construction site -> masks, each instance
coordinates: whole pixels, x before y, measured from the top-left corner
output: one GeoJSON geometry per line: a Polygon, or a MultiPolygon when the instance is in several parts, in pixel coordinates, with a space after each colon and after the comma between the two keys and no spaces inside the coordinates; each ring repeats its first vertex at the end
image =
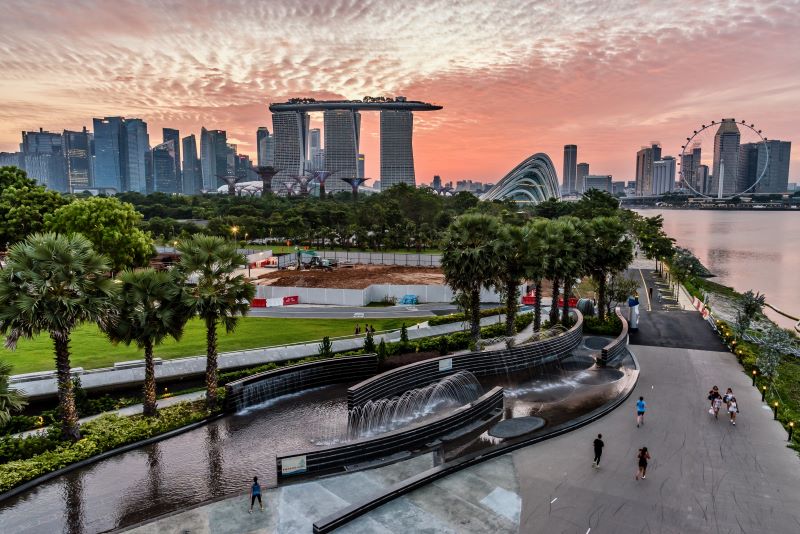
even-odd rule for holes
{"type": "Polygon", "coordinates": [[[258,285],[315,288],[356,289],[363,289],[376,284],[409,285],[445,285],[444,276],[441,269],[433,267],[416,267],[373,265],[356,265],[350,264],[317,268],[305,264],[302,270],[294,269],[275,270],[260,274],[254,283],[258,285]]]}

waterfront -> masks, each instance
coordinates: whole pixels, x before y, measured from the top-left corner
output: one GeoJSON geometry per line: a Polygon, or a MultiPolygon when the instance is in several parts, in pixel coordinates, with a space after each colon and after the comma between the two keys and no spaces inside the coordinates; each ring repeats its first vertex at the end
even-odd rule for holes
{"type": "MultiPolygon", "coordinates": [[[[800,284],[797,273],[800,258],[800,213],[785,211],[772,212],[754,211],[726,211],[642,209],[636,211],[645,216],[663,215],[665,233],[677,240],[677,245],[691,250],[716,277],[711,280],[731,287],[741,292],[751,289],[765,294],[769,303],[793,315],[800,314],[800,284]]],[[[764,308],[768,316],[788,329],[794,322],[764,308]]]]}

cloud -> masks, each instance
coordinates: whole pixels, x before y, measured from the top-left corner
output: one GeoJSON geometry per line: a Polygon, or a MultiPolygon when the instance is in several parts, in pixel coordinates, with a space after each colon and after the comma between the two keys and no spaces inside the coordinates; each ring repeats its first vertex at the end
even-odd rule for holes
{"type": "MultiPolygon", "coordinates": [[[[271,124],[266,104],[294,96],[350,98],[400,94],[445,105],[443,112],[416,115],[415,154],[419,181],[429,181],[432,174],[494,181],[532,152],[546,151],[559,167],[562,144],[579,144],[579,159],[591,161],[592,170],[630,179],[638,146],[658,137],[668,152],[675,153],[685,132],[714,117],[745,115],[775,138],[789,138],[797,131],[789,112],[800,104],[800,13],[798,1],[663,2],[525,1],[488,3],[434,0],[196,1],[74,1],[67,4],[37,0],[5,0],[0,35],[0,150],[13,150],[19,142],[19,130],[41,126],[54,129],[79,127],[99,115],[141,116],[150,124],[151,142],[159,139],[161,126],[178,126],[185,135],[203,127],[226,129],[231,137],[251,142],[239,144],[242,151],[253,152],[255,127],[271,124]]],[[[377,129],[377,120],[364,121],[368,173],[378,176],[378,144],[365,128],[377,129]]]]}

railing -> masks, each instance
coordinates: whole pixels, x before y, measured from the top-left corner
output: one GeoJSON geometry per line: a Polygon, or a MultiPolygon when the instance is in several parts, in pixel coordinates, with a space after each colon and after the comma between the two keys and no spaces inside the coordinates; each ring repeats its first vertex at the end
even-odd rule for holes
{"type": "Polygon", "coordinates": [[[473,402],[432,420],[407,428],[386,433],[374,438],[362,439],[342,445],[282,455],[276,457],[278,480],[284,479],[288,476],[303,474],[318,474],[340,470],[350,465],[376,460],[404,451],[414,450],[423,447],[434,438],[460,429],[478,420],[490,420],[501,415],[503,404],[503,388],[496,387],[473,402]]]}
{"type": "Polygon", "coordinates": [[[628,323],[621,312],[619,307],[616,307],[615,312],[622,324],[622,329],[621,333],[601,350],[601,358],[603,363],[608,363],[624,352],[628,342],[628,323]]]}
{"type": "Polygon", "coordinates": [[[576,323],[565,333],[556,337],[541,340],[503,350],[477,352],[431,359],[401,367],[381,374],[354,385],[348,389],[348,408],[352,409],[369,401],[395,396],[405,391],[426,386],[458,371],[468,371],[477,376],[487,376],[517,371],[540,365],[561,359],[577,347],[581,343],[583,327],[583,316],[578,310],[571,310],[576,317],[576,323]]]}

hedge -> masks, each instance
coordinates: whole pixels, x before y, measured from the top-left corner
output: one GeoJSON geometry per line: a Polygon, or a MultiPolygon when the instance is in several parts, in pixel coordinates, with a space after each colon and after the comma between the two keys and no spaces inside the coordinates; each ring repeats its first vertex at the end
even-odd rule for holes
{"type": "Polygon", "coordinates": [[[588,316],[584,318],[584,323],[583,328],[584,334],[589,334],[613,336],[619,335],[622,331],[622,322],[616,314],[608,314],[605,320],[601,321],[598,317],[592,316],[588,316]]]}
{"type": "MultiPolygon", "coordinates": [[[[462,313],[457,313],[455,314],[450,314],[431,318],[428,322],[429,326],[434,326],[456,322],[465,322],[470,320],[470,317],[462,313]]],[[[505,313],[505,307],[494,307],[496,308],[482,309],[480,313],[480,317],[483,318],[500,314],[505,313]]]]}

